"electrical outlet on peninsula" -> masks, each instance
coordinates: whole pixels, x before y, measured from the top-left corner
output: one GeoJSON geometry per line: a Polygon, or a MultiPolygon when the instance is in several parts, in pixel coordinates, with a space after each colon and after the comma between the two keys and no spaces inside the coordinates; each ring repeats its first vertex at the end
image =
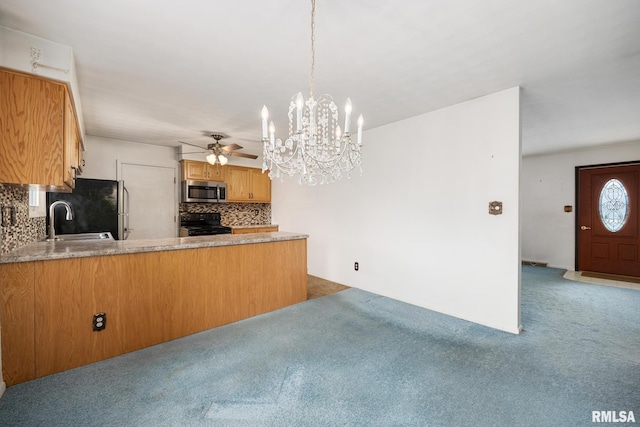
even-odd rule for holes
{"type": "Polygon", "coordinates": [[[101,313],[97,313],[93,315],[93,331],[101,331],[105,329],[106,327],[106,313],[102,312],[101,313]]]}
{"type": "Polygon", "coordinates": [[[355,261],[357,262],[354,262],[354,269],[355,271],[359,271],[359,262],[355,261]]]}

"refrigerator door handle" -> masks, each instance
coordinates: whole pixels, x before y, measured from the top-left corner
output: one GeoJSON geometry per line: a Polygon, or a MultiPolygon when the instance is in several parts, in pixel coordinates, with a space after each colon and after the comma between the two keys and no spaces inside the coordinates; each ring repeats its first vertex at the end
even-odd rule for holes
{"type": "Polygon", "coordinates": [[[124,213],[126,220],[126,225],[124,229],[125,234],[124,236],[124,240],[126,240],[129,236],[131,229],[129,226],[129,192],[127,188],[123,185],[123,189],[125,196],[125,204],[124,209],[125,207],[124,213]]]}

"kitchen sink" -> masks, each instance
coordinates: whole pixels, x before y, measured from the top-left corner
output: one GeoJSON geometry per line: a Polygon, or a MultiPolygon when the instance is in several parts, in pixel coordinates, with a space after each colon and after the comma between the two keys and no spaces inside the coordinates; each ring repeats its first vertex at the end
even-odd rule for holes
{"type": "MultiPolygon", "coordinates": [[[[68,234],[56,235],[54,241],[79,241],[102,240],[115,240],[110,232],[98,232],[96,233],[88,233],[68,234]]],[[[53,241],[50,239],[45,239],[48,241],[53,241]]]]}

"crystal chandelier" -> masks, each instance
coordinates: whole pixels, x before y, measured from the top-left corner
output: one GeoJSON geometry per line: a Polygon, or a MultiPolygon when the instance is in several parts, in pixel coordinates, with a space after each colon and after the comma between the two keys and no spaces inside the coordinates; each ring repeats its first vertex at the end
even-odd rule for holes
{"type": "Polygon", "coordinates": [[[292,176],[297,174],[300,184],[314,185],[328,183],[341,179],[345,174],[348,178],[355,168],[361,169],[361,157],[363,118],[361,114],[357,121],[357,137],[354,142],[351,137],[351,121],[352,105],[351,100],[347,98],[345,108],[344,133],[340,126],[337,107],[330,95],[322,95],[316,101],[315,96],[314,68],[315,64],[315,0],[311,0],[311,50],[312,56],[310,78],[310,96],[306,101],[300,91],[292,97],[288,111],[289,125],[289,137],[284,141],[275,137],[275,127],[273,121],[268,124],[268,109],[264,105],[262,113],[263,171],[269,170],[269,177],[283,179],[283,175],[292,176]]]}

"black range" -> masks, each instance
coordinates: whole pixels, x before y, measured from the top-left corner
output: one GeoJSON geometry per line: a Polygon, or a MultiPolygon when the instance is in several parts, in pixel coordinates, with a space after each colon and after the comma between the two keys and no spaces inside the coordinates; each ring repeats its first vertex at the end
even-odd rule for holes
{"type": "Polygon", "coordinates": [[[220,213],[182,213],[180,216],[180,237],[209,235],[226,234],[231,234],[231,228],[226,226],[222,226],[220,222],[221,218],[220,213]]]}

